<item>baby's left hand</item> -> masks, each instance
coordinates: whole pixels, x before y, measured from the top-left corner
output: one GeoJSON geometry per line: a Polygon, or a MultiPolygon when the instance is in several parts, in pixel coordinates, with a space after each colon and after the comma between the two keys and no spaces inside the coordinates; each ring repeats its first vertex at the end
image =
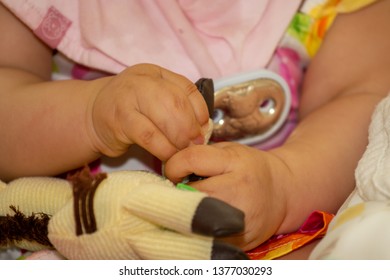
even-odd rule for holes
{"type": "Polygon", "coordinates": [[[288,168],[279,158],[268,152],[264,152],[247,146],[236,143],[221,142],[213,145],[198,145],[187,148],[177,153],[166,162],[165,169],[165,175],[174,182],[178,182],[188,175],[194,173],[199,176],[205,177],[205,179],[188,183],[193,187],[214,197],[220,199],[241,210],[245,213],[245,231],[228,239],[228,241],[246,250],[256,247],[277,232],[286,215],[287,194],[283,183],[289,174],[288,168]]]}

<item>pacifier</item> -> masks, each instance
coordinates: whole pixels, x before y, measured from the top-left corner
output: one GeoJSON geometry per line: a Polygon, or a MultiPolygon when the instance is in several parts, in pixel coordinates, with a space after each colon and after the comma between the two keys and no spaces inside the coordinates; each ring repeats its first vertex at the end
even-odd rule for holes
{"type": "Polygon", "coordinates": [[[289,87],[283,78],[277,74],[268,70],[260,70],[220,79],[214,81],[214,109],[211,115],[214,126],[210,142],[231,141],[235,141],[247,145],[253,145],[265,141],[281,128],[288,116],[291,104],[291,95],[289,87]]]}

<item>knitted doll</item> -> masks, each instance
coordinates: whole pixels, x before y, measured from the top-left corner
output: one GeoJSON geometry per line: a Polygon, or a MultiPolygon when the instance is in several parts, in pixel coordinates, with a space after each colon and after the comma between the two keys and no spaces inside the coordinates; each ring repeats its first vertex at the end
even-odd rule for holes
{"type": "Polygon", "coordinates": [[[244,213],[219,200],[212,198],[201,192],[184,190],[176,187],[168,180],[153,173],[142,171],[122,171],[93,175],[86,168],[68,178],[68,180],[50,177],[34,177],[17,179],[7,184],[0,181],[0,249],[14,246],[33,251],[48,248],[54,248],[64,257],[70,259],[246,259],[247,257],[240,249],[215,239],[242,231],[244,227],[244,213]]]}

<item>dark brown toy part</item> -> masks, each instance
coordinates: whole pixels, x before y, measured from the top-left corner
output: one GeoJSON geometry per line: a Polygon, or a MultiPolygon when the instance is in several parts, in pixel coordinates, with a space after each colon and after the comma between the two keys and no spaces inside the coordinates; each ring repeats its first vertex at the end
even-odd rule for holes
{"type": "Polygon", "coordinates": [[[231,206],[223,201],[213,198],[209,197],[205,197],[200,203],[197,208],[192,222],[192,232],[215,237],[225,237],[234,234],[238,233],[244,230],[244,221],[245,217],[244,213],[240,210],[231,206]]]}
{"type": "Polygon", "coordinates": [[[100,183],[108,176],[104,173],[99,173],[95,175],[92,175],[89,168],[86,167],[72,175],[68,176],[68,180],[72,183],[73,187],[74,205],[74,212],[76,228],[76,235],[89,234],[94,233],[97,229],[95,216],[93,207],[94,195],[100,183]]]}
{"type": "Polygon", "coordinates": [[[214,240],[212,249],[211,258],[213,260],[249,260],[249,257],[240,249],[232,245],[218,241],[219,240],[214,240]]]}
{"type": "Polygon", "coordinates": [[[214,111],[214,84],[212,79],[206,78],[200,78],[195,84],[205,100],[208,108],[209,116],[211,119],[214,111]]]}
{"type": "MultiPolygon", "coordinates": [[[[244,230],[244,223],[245,215],[241,210],[237,209],[222,201],[211,197],[206,197],[199,204],[193,218],[192,225],[192,231],[199,234],[216,237],[224,237],[239,233],[244,230]]],[[[243,260],[248,259],[248,256],[239,248],[229,244],[222,242],[218,240],[214,240],[211,255],[211,259],[220,260],[227,260],[232,259],[243,260]]]]}
{"type": "Polygon", "coordinates": [[[0,246],[3,247],[11,246],[20,241],[25,240],[31,242],[36,242],[40,244],[45,246],[52,247],[52,246],[48,238],[48,225],[50,218],[50,216],[44,213],[34,213],[30,215],[32,216],[27,216],[18,210],[16,207],[11,205],[10,208],[14,213],[13,215],[0,216],[0,246]]]}

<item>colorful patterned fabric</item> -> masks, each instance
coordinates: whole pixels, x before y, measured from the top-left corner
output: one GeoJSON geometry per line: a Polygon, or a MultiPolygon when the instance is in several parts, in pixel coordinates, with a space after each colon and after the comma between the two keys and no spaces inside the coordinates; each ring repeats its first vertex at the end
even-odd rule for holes
{"type": "Polygon", "coordinates": [[[333,215],[325,212],[317,211],[312,213],[298,231],[288,234],[276,235],[271,238],[259,246],[247,252],[250,259],[255,260],[266,260],[278,258],[297,249],[298,249],[314,240],[322,238],[326,233],[329,224],[333,218],[333,215]]]}

